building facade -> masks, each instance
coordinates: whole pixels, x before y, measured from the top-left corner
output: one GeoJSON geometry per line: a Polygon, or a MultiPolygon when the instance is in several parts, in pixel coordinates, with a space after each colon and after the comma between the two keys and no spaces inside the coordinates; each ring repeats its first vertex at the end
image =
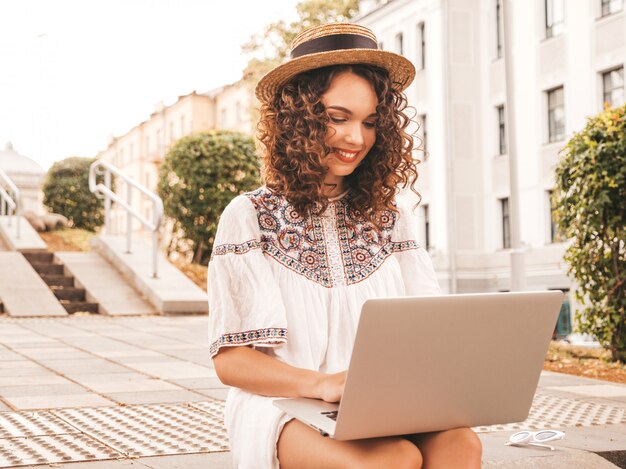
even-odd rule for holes
{"type": "MultiPolygon", "coordinates": [[[[109,136],[107,148],[97,154],[97,158],[110,162],[132,179],[155,192],[158,181],[159,168],[170,147],[179,139],[195,132],[214,129],[225,129],[252,134],[252,126],[250,112],[251,94],[243,84],[235,83],[202,94],[194,92],[180,97],[172,105],[166,106],[162,103],[157,104],[154,111],[147,120],[137,125],[120,137],[109,136]]],[[[119,234],[125,232],[127,224],[127,217],[125,211],[114,206],[111,212],[111,234],[119,234]]],[[[131,206],[149,221],[152,215],[152,203],[147,199],[134,194],[131,206]]],[[[115,182],[116,193],[122,198],[126,199],[127,187],[119,178],[115,182]]],[[[139,222],[134,221],[133,230],[142,231],[139,222]]]]}
{"type": "MultiPolygon", "coordinates": [[[[505,291],[511,289],[510,268],[511,249],[509,161],[507,147],[506,99],[503,33],[502,0],[393,0],[385,3],[368,0],[361,5],[367,7],[355,21],[374,30],[383,49],[403,54],[417,66],[417,76],[406,93],[415,118],[421,127],[416,133],[425,140],[426,152],[419,152],[421,160],[418,188],[423,198],[420,208],[422,242],[430,251],[443,288],[450,292],[505,291]]],[[[624,104],[624,64],[626,60],[626,27],[623,0],[530,0],[506,3],[511,7],[515,115],[520,207],[520,236],[525,254],[527,289],[573,289],[562,258],[566,247],[554,223],[549,195],[554,185],[554,171],[560,150],[574,133],[584,127],[586,118],[602,110],[605,102],[615,106],[624,104]]]]}

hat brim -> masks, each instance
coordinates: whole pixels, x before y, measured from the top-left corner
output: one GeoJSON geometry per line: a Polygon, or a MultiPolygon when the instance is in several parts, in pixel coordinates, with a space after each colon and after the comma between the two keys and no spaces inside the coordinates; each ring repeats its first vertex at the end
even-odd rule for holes
{"type": "Polygon", "coordinates": [[[387,51],[368,49],[347,49],[322,52],[307,55],[287,61],[268,72],[258,83],[255,90],[256,97],[262,102],[269,102],[274,98],[276,91],[293,77],[300,73],[332,65],[353,64],[363,64],[377,66],[388,71],[391,79],[402,90],[406,89],[414,79],[415,73],[415,67],[409,60],[398,54],[387,51]]]}

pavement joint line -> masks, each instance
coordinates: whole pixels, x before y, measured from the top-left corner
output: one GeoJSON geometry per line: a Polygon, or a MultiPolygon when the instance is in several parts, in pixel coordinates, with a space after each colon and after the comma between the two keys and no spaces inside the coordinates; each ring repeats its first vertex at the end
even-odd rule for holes
{"type": "MultiPolygon", "coordinates": [[[[40,362],[36,359],[27,356],[23,354],[17,350],[11,349],[13,352],[18,354],[30,361],[34,362],[43,368],[85,389],[89,392],[93,393],[107,400],[112,402],[112,404],[118,404],[111,399],[107,396],[97,392],[94,390],[75,380],[63,373],[59,371],[53,369],[40,362]]],[[[12,409],[16,409],[14,405],[8,404],[12,409]]],[[[5,400],[4,397],[0,396],[0,399],[5,400]]],[[[39,410],[37,409],[29,409],[32,410],[39,410]]]]}
{"type": "MultiPolygon", "coordinates": [[[[113,361],[112,359],[95,354],[89,350],[83,348],[74,344],[69,343],[63,340],[64,339],[57,338],[61,343],[65,345],[88,354],[96,358],[104,360],[112,364],[120,366],[127,368],[130,372],[134,372],[142,374],[146,376],[151,379],[161,379],[155,376],[150,375],[140,370],[135,369],[121,363],[113,361]]],[[[80,384],[68,377],[62,373],[55,370],[51,369],[40,363],[35,359],[30,359],[28,356],[27,358],[62,376],[67,379],[71,380],[77,384],[80,384]]],[[[135,345],[128,342],[122,340],[116,339],[110,339],[128,345],[135,345]]],[[[52,338],[51,336],[29,329],[30,331],[38,333],[45,337],[52,338]]],[[[95,391],[81,384],[82,386],[91,391],[91,392],[95,392],[95,391]]],[[[14,352],[19,353],[14,350],[14,352]]]]}
{"type": "MultiPolygon", "coordinates": [[[[31,328],[26,324],[23,328],[29,331],[50,339],[54,339],[64,345],[86,353],[96,358],[104,360],[114,365],[125,367],[131,372],[139,373],[150,379],[160,380],[194,393],[198,394],[195,390],[176,383],[171,380],[176,378],[164,379],[135,368],[131,368],[129,365],[114,361],[110,358],[97,355],[92,352],[77,345],[69,343],[61,338],[52,336],[31,328]]],[[[16,350],[9,347],[12,352],[17,353],[23,357],[34,362],[52,372],[84,388],[89,391],[106,399],[116,404],[121,404],[106,394],[102,394],[87,386],[69,377],[64,373],[60,372],[49,367],[35,359],[29,357],[16,350]]],[[[137,345],[125,340],[104,335],[98,334],[100,336],[120,343],[137,347],[137,345]]],[[[173,355],[144,346],[145,349],[160,353],[165,356],[171,358],[181,361],[185,361],[173,355]]],[[[84,329],[72,324],[71,327],[78,330],[85,331],[84,329]]],[[[165,336],[152,333],[158,337],[170,338],[165,336]]],[[[14,405],[9,405],[10,408],[15,409],[14,405]]],[[[132,329],[138,332],[144,332],[140,330],[132,329]]],[[[208,366],[206,370],[212,370],[208,366]]],[[[23,318],[14,318],[17,319],[25,319],[23,318]]],[[[129,318],[137,318],[134,316],[129,318]]],[[[1,398],[4,404],[4,399],[1,398]]]]}

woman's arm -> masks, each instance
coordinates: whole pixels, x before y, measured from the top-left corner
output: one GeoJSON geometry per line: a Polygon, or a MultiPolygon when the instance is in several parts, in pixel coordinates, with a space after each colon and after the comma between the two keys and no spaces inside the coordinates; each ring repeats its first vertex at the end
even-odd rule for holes
{"type": "Polygon", "coordinates": [[[345,382],[346,372],[327,374],[305,369],[294,367],[252,348],[244,346],[223,347],[213,359],[216,372],[221,381],[227,385],[237,387],[256,394],[274,397],[298,397],[317,398],[329,402],[338,402],[342,395],[345,382]]]}

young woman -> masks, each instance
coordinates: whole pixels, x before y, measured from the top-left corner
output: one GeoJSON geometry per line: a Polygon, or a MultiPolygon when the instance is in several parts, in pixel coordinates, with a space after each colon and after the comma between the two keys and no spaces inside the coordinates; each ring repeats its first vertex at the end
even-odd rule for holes
{"type": "Polygon", "coordinates": [[[374,33],[362,26],[344,23],[319,26],[303,33],[295,39],[290,60],[271,71],[259,83],[255,92],[262,103],[259,139],[264,147],[263,168],[265,187],[236,197],[222,213],[209,268],[210,349],[218,377],[231,388],[226,403],[225,418],[235,467],[249,469],[292,468],[480,468],[482,446],[474,433],[466,428],[435,433],[348,441],[330,440],[274,407],[272,397],[309,397],[337,403],[341,397],[361,306],[368,297],[436,294],[440,292],[428,254],[416,242],[416,225],[411,209],[395,201],[399,186],[413,186],[417,175],[412,155],[413,139],[405,132],[409,122],[402,112],[407,104],[402,92],[414,78],[414,67],[400,55],[378,50],[374,33]]]}

